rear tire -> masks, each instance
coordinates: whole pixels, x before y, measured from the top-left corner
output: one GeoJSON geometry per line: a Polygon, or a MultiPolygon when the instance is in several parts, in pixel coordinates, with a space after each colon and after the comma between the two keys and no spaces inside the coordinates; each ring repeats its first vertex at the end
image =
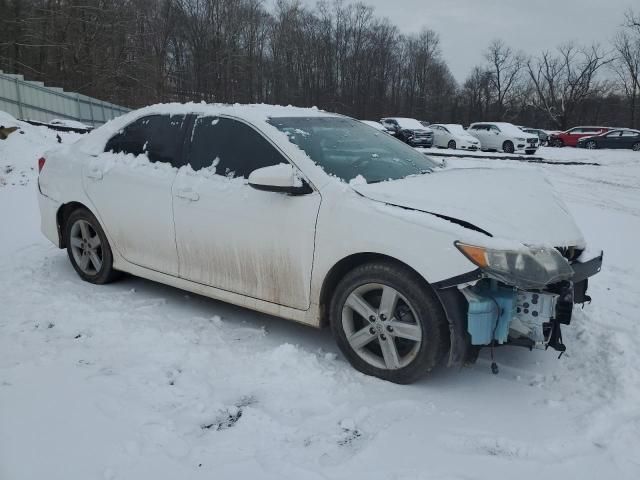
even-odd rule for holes
{"type": "Polygon", "coordinates": [[[330,304],[331,329],[339,348],[354,368],[365,374],[400,384],[412,383],[432,370],[447,352],[449,347],[448,324],[444,311],[435,294],[415,272],[391,262],[366,263],[349,272],[337,285],[330,304]]]}
{"type": "Polygon", "coordinates": [[[447,145],[448,149],[456,149],[456,142],[454,140],[450,140],[447,145]]]}
{"type": "Polygon", "coordinates": [[[504,142],[502,146],[502,149],[504,153],[512,154],[515,152],[515,148],[513,142],[507,140],[507,141],[504,142]]]}
{"type": "Polygon", "coordinates": [[[66,223],[64,232],[68,255],[72,265],[80,277],[85,281],[96,284],[106,284],[116,279],[120,274],[113,269],[113,255],[105,233],[94,215],[88,209],[80,208],[70,214],[66,223]]]}

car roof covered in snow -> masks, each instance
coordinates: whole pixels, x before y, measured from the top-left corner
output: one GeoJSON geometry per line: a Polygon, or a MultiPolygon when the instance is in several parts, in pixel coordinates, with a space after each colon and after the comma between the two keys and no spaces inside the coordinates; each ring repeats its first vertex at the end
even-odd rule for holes
{"type": "Polygon", "coordinates": [[[336,117],[342,115],[323,111],[316,107],[306,108],[299,107],[261,104],[212,104],[203,102],[199,103],[175,103],[157,104],[136,110],[111,120],[93,131],[77,142],[76,146],[86,153],[95,154],[102,152],[106,143],[115,133],[134,121],[145,116],[157,114],[166,115],[184,115],[193,114],[204,116],[216,116],[220,115],[238,118],[246,121],[261,129],[275,128],[267,123],[270,118],[289,117],[336,117]]]}

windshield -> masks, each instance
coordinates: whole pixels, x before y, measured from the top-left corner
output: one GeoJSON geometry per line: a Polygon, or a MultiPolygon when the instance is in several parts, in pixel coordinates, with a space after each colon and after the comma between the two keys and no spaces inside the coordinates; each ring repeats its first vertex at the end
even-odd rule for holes
{"type": "Polygon", "coordinates": [[[287,135],[290,141],[305,151],[308,156],[327,173],[348,182],[360,175],[369,183],[400,179],[412,175],[431,172],[437,165],[434,161],[386,133],[377,131],[356,120],[340,117],[287,117],[287,118],[270,118],[268,122],[287,135]]]}

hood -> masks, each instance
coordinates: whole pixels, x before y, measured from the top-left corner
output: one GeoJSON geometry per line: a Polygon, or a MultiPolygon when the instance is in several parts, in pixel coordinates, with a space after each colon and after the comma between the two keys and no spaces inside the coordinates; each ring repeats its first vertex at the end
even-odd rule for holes
{"type": "Polygon", "coordinates": [[[584,241],[581,233],[564,203],[560,200],[545,177],[539,174],[508,169],[491,169],[476,168],[448,170],[392,181],[371,184],[351,185],[357,192],[370,199],[388,204],[425,212],[448,219],[473,230],[483,231],[494,237],[512,240],[528,245],[565,246],[584,246],[584,241]]]}

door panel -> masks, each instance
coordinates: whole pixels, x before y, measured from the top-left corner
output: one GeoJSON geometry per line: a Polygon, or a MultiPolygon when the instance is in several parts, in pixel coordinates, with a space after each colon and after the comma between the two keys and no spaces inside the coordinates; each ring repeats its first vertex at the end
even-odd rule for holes
{"type": "Polygon", "coordinates": [[[307,195],[295,196],[256,190],[248,185],[246,178],[252,169],[288,162],[270,143],[248,125],[227,118],[213,119],[209,117],[196,120],[189,159],[195,169],[181,169],[174,185],[174,209],[180,276],[186,279],[236,293],[298,309],[308,309],[316,220],[321,199],[317,191],[307,195]],[[184,192],[189,192],[195,199],[185,197],[184,192]]]}
{"type": "Polygon", "coordinates": [[[86,192],[95,207],[100,221],[113,240],[113,248],[131,263],[172,275],[178,275],[178,265],[172,207],[172,186],[177,174],[176,166],[180,165],[185,116],[161,116],[157,115],[139,120],[111,139],[107,145],[107,151],[91,159],[84,167],[84,184],[86,192]]]}

